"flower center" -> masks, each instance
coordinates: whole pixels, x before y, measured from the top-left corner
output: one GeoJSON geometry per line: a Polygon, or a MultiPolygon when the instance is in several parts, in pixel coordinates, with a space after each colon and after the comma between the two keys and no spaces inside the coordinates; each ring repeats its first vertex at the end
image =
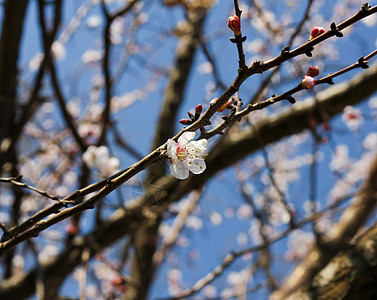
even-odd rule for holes
{"type": "Polygon", "coordinates": [[[177,156],[179,160],[183,161],[185,158],[187,154],[186,153],[186,149],[183,147],[178,146],[177,151],[177,156]]]}

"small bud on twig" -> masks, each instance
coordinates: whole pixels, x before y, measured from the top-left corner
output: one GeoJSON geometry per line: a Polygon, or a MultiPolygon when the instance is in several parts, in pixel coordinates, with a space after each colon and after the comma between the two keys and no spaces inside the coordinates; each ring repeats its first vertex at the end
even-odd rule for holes
{"type": "Polygon", "coordinates": [[[198,120],[202,112],[202,108],[203,109],[201,104],[200,104],[196,106],[195,109],[195,120],[198,120]]]}
{"type": "Polygon", "coordinates": [[[319,73],[319,67],[315,65],[312,65],[308,70],[306,74],[308,76],[314,77],[318,75],[319,73]]]}
{"type": "Polygon", "coordinates": [[[188,119],[182,119],[178,122],[181,123],[183,125],[190,125],[194,122],[192,120],[188,119]]]}
{"type": "Polygon", "coordinates": [[[241,36],[241,27],[240,18],[236,15],[231,15],[228,19],[228,26],[233,32],[236,37],[239,36],[241,36]]]}
{"type": "Polygon", "coordinates": [[[305,76],[304,77],[301,83],[301,84],[304,89],[308,89],[309,90],[313,89],[316,83],[316,80],[312,77],[307,75],[305,76]]]}
{"type": "Polygon", "coordinates": [[[324,28],[319,26],[316,26],[312,29],[311,34],[309,38],[309,42],[310,41],[317,37],[325,32],[324,28]]]}

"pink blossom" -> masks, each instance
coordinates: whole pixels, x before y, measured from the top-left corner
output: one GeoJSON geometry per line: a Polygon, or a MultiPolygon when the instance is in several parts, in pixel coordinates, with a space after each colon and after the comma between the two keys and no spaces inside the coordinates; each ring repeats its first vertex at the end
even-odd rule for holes
{"type": "Polygon", "coordinates": [[[313,77],[306,75],[303,79],[301,84],[304,89],[308,89],[309,90],[313,89],[316,83],[316,79],[313,78],[313,77]]]}
{"type": "Polygon", "coordinates": [[[228,19],[228,26],[233,32],[235,36],[240,36],[241,34],[241,27],[240,18],[236,15],[231,15],[228,19]]]}
{"type": "Polygon", "coordinates": [[[315,26],[313,29],[309,38],[309,40],[311,40],[317,37],[325,32],[324,28],[323,27],[315,26]]]}

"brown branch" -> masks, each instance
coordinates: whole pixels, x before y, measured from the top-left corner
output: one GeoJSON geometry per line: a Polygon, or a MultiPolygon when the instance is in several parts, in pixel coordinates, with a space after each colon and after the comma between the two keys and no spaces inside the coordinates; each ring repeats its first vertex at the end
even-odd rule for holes
{"type": "Polygon", "coordinates": [[[119,10],[113,14],[110,14],[108,11],[104,0],[101,0],[101,7],[106,20],[105,28],[103,32],[104,50],[104,56],[102,62],[102,67],[104,76],[105,88],[105,107],[102,116],[102,122],[103,124],[101,132],[96,145],[100,145],[104,143],[106,139],[106,134],[108,129],[110,125],[111,101],[112,95],[112,86],[113,84],[111,76],[110,66],[111,44],[111,34],[110,30],[113,23],[115,19],[125,14],[130,11],[139,0],[134,0],[128,3],[124,8],[119,10]]]}
{"type": "MultiPolygon", "coordinates": [[[[44,191],[41,190],[26,184],[19,181],[21,178],[21,176],[17,177],[7,178],[0,178],[0,182],[9,183],[18,187],[19,187],[31,190],[43,196],[51,199],[60,202],[60,200],[58,196],[49,194],[48,192],[44,191]]],[[[74,202],[70,201],[66,201],[65,203],[67,204],[70,203],[72,204],[74,202]]]]}
{"type": "Polygon", "coordinates": [[[239,73],[235,80],[223,94],[213,103],[209,107],[196,122],[182,130],[180,134],[186,131],[194,131],[210,124],[210,118],[216,113],[218,109],[228,101],[232,95],[238,91],[242,83],[249,77],[255,74],[264,72],[279,65],[284,62],[297,56],[304,54],[314,46],[322,42],[331,37],[335,36],[338,31],[346,28],[366,17],[377,12],[377,5],[367,10],[362,9],[357,13],[337,26],[335,31],[333,30],[329,30],[322,34],[291,51],[282,51],[282,53],[274,58],[265,62],[257,61],[253,63],[244,71],[239,73]]]}

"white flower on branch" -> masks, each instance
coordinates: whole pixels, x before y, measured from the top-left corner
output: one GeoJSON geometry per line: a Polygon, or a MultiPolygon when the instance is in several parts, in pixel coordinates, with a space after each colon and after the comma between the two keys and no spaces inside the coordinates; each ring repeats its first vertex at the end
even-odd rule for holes
{"type": "Polygon", "coordinates": [[[96,147],[98,146],[90,145],[83,155],[82,159],[86,163],[88,167],[96,167],[100,171],[101,175],[105,177],[113,174],[118,171],[119,167],[119,162],[118,158],[110,156],[108,148],[105,146],[96,147]]]}
{"type": "Polygon", "coordinates": [[[191,141],[195,136],[195,132],[185,132],[179,138],[177,144],[174,140],[169,139],[167,143],[167,149],[170,159],[171,164],[172,164],[170,168],[172,175],[179,179],[186,179],[189,175],[189,171],[195,174],[199,174],[203,172],[206,168],[204,160],[206,153],[207,140],[203,139],[196,141],[191,141]]]}

